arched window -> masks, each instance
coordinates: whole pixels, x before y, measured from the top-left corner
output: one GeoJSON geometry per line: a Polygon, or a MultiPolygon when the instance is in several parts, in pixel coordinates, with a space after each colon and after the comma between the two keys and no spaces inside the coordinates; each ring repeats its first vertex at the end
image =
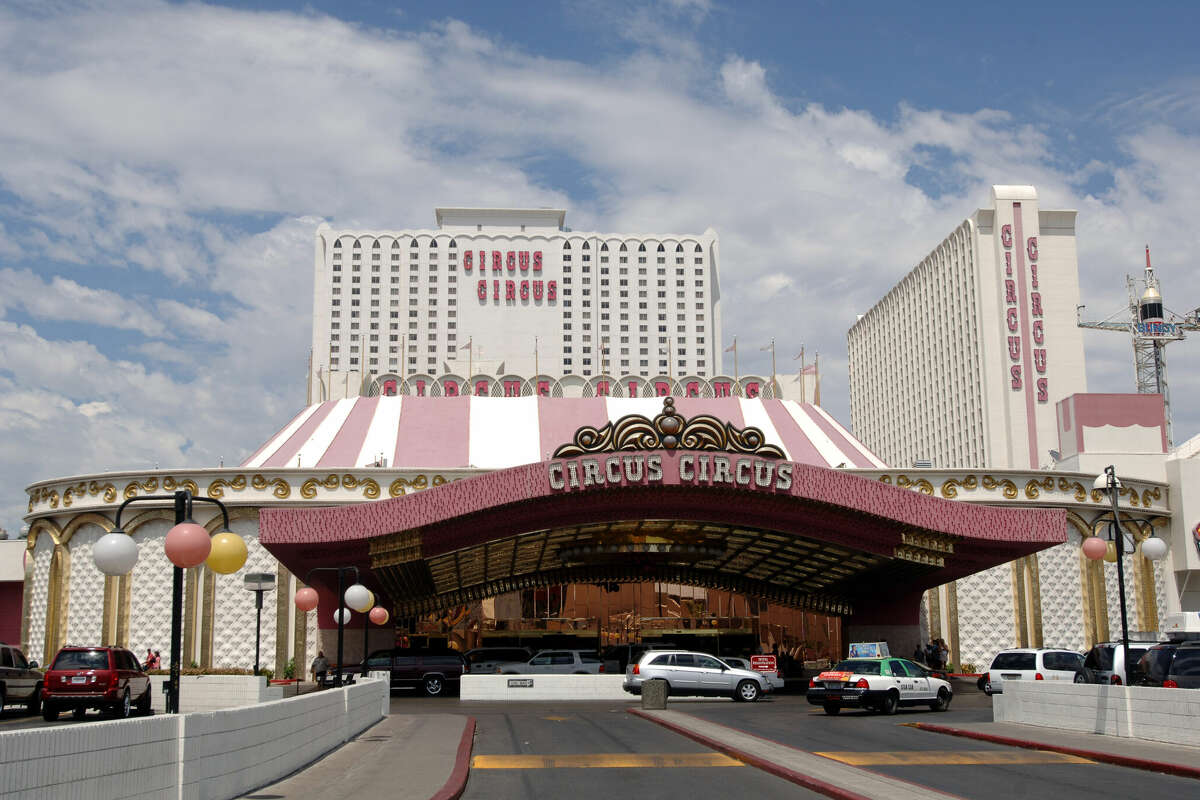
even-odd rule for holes
{"type": "Polygon", "coordinates": [[[607,243],[602,243],[600,249],[603,253],[608,251],[607,243]]]}
{"type": "Polygon", "coordinates": [[[620,252],[625,252],[627,251],[627,247],[625,243],[622,243],[619,249],[620,252]]]}
{"type": "Polygon", "coordinates": [[[418,243],[416,239],[412,239],[410,247],[412,248],[416,248],[418,247],[418,243]]]}
{"type": "Polygon", "coordinates": [[[694,251],[694,252],[698,253],[702,253],[703,252],[702,248],[700,244],[696,244],[694,251]]]}
{"type": "Polygon", "coordinates": [[[645,245],[646,244],[643,243],[639,244],[638,252],[645,252],[646,250],[645,245]]]}
{"type": "Polygon", "coordinates": [[[356,239],[353,246],[353,249],[361,249],[361,243],[360,241],[356,239]]]}
{"type": "Polygon", "coordinates": [[[569,242],[564,242],[563,249],[564,250],[571,250],[571,247],[569,242]]]}
{"type": "Polygon", "coordinates": [[[435,239],[431,239],[429,246],[431,248],[437,248],[437,240],[435,239]]]}
{"type": "Polygon", "coordinates": [[[448,246],[449,248],[453,249],[457,247],[455,239],[451,239],[448,246]]]}
{"type": "Polygon", "coordinates": [[[400,243],[398,239],[394,240],[393,239],[392,249],[397,249],[400,247],[400,243]]]}
{"type": "Polygon", "coordinates": [[[585,241],[584,242],[581,249],[585,250],[589,250],[590,248],[589,242],[585,241]]]}
{"type": "Polygon", "coordinates": [[[677,245],[676,252],[684,252],[684,250],[681,243],[677,245]]]}
{"type": "Polygon", "coordinates": [[[372,249],[380,249],[381,245],[379,241],[377,240],[373,243],[372,249]]]}
{"type": "Polygon", "coordinates": [[[665,252],[665,248],[663,244],[661,243],[660,243],[657,248],[657,252],[665,252]]]}
{"type": "Polygon", "coordinates": [[[334,249],[340,249],[341,247],[341,240],[339,239],[335,241],[334,245],[334,249]]]}

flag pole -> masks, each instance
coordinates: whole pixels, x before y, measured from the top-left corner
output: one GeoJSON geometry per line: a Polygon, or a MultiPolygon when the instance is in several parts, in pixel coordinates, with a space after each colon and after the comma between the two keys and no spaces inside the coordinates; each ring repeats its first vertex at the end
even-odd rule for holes
{"type": "Polygon", "coordinates": [[[819,352],[816,352],[814,360],[815,381],[814,396],[814,405],[820,406],[820,384],[819,361],[819,352]]]}
{"type": "Polygon", "coordinates": [[[776,364],[775,343],[775,339],[772,337],[770,346],[772,362],[772,387],[776,392],[778,389],[778,385],[776,375],[776,364]]]}
{"type": "Polygon", "coordinates": [[[806,402],[805,366],[805,362],[804,358],[805,354],[805,349],[802,344],[799,357],[801,362],[800,377],[801,375],[801,405],[806,402]]]}
{"type": "Polygon", "coordinates": [[[535,366],[535,377],[540,374],[538,354],[538,337],[536,335],[534,339],[535,348],[534,346],[535,366]]]}
{"type": "Polygon", "coordinates": [[[733,338],[733,347],[734,359],[735,385],[739,380],[738,360],[737,341],[736,334],[733,338]]]}

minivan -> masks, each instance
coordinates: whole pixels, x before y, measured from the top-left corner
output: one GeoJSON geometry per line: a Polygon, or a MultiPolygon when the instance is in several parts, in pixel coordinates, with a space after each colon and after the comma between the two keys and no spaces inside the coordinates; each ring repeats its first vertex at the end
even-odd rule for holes
{"type": "Polygon", "coordinates": [[[1002,651],[995,656],[983,678],[983,691],[988,695],[1002,692],[1005,681],[1026,680],[1062,680],[1079,683],[1087,682],[1084,666],[1084,656],[1080,653],[1063,649],[1048,649],[1019,648],[1002,651]]]}

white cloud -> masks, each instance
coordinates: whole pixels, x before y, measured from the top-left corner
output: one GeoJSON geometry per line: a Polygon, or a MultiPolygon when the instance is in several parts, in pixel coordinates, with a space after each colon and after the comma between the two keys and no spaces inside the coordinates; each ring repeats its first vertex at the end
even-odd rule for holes
{"type": "MultiPolygon", "coordinates": [[[[21,109],[0,122],[0,307],[11,310],[0,334],[0,478],[13,487],[56,475],[119,467],[232,463],[274,432],[304,402],[304,374],[310,338],[312,233],[321,218],[351,227],[430,226],[435,204],[564,205],[576,229],[699,231],[712,225],[721,234],[724,334],[750,342],[776,337],[779,350],[822,352],[823,400],[848,423],[844,353],[846,328],[976,207],[986,203],[989,183],[1033,182],[1045,207],[1078,207],[1081,283],[1088,308],[1104,314],[1124,306],[1124,273],[1139,271],[1141,246],[1151,242],[1169,305],[1183,311],[1200,300],[1200,273],[1193,269],[1200,140],[1163,122],[1125,130],[1119,164],[1093,158],[1082,171],[1064,171],[1052,137],[999,108],[957,112],[898,104],[892,120],[862,110],[783,103],[772,90],[772,73],[752,54],[709,56],[684,25],[710,12],[706,1],[618,9],[640,47],[628,60],[596,66],[529,53],[482,29],[452,20],[424,30],[376,31],[315,14],[265,13],[143,0],[135,5],[67,7],[34,14],[0,9],[0,107],[21,109]],[[561,183],[535,169],[547,153],[572,159],[587,184],[561,183]],[[944,173],[949,191],[930,195],[905,181],[913,166],[944,173]],[[146,337],[112,356],[105,345],[114,329],[146,337]],[[1080,189],[1088,175],[1113,175],[1112,188],[1096,196],[1080,189]],[[60,341],[51,330],[66,319],[87,327],[88,335],[60,341]],[[69,279],[39,266],[56,260],[79,265],[69,279]],[[18,309],[33,323],[12,322],[18,309]]],[[[1133,387],[1127,339],[1089,333],[1091,390],[1124,391],[1133,387]]],[[[1183,343],[1169,352],[1179,434],[1200,431],[1200,413],[1181,400],[1200,392],[1200,353],[1183,343]]],[[[1164,111],[1194,107],[1195,90],[1183,84],[1171,96],[1140,99],[1164,111]]],[[[19,529],[20,498],[0,498],[0,524],[19,529]]],[[[767,355],[747,349],[741,371],[770,369],[767,355]]]]}

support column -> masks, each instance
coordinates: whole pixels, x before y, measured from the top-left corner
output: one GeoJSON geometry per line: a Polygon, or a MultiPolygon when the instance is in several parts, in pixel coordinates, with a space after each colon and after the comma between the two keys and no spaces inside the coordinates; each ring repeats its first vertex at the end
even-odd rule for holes
{"type": "Polygon", "coordinates": [[[922,644],[920,625],[920,606],[923,592],[918,590],[905,593],[892,592],[864,598],[856,601],[854,613],[843,618],[842,630],[841,657],[847,653],[848,643],[886,641],[890,652],[896,656],[909,657],[917,646],[922,644]]]}
{"type": "MultiPolygon", "coordinates": [[[[291,618],[290,613],[292,606],[290,584],[291,574],[281,562],[277,567],[276,584],[276,601],[275,614],[276,620],[274,658],[274,673],[276,678],[283,678],[288,660],[290,625],[291,618]]],[[[296,666],[299,672],[300,666],[298,662],[296,666]]]]}

